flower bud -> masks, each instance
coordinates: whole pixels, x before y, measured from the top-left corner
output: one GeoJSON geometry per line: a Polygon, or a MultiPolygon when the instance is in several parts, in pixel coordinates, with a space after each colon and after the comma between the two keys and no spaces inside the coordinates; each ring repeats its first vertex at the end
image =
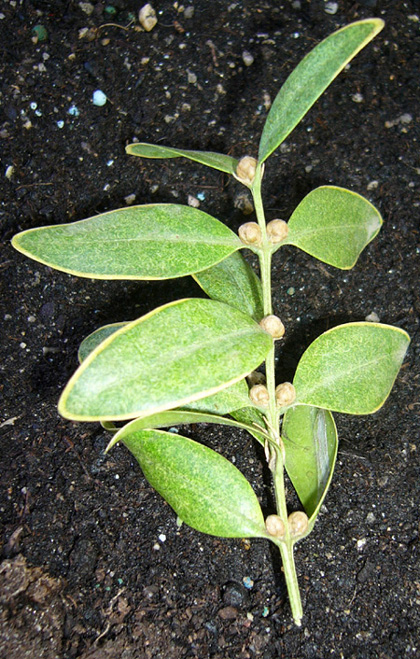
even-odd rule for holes
{"type": "Polygon", "coordinates": [[[264,374],[262,372],[258,371],[253,371],[247,376],[247,380],[250,387],[254,385],[261,384],[265,384],[266,382],[266,378],[264,374]]]}
{"type": "Polygon", "coordinates": [[[267,235],[271,243],[276,244],[281,242],[287,237],[288,233],[288,224],[284,221],[280,219],[275,219],[267,224],[267,235]]]}
{"type": "Polygon", "coordinates": [[[285,527],[284,523],[280,517],[276,514],[272,514],[267,517],[265,521],[266,530],[267,530],[269,534],[273,536],[278,538],[282,538],[285,534],[285,527]]]}
{"type": "Polygon", "coordinates": [[[302,511],[297,511],[290,514],[288,518],[288,522],[290,533],[292,537],[297,537],[303,535],[307,531],[308,527],[308,518],[306,514],[302,511]]]}
{"type": "Polygon", "coordinates": [[[240,226],[238,232],[239,237],[242,242],[246,245],[260,245],[262,240],[261,230],[258,224],[254,222],[249,222],[240,226]]]}
{"type": "Polygon", "coordinates": [[[259,323],[263,330],[272,336],[273,339],[279,339],[283,336],[285,332],[285,328],[281,320],[277,316],[273,315],[268,315],[262,319],[259,323]]]}
{"type": "Polygon", "coordinates": [[[290,382],[285,382],[278,385],[275,390],[276,404],[281,408],[293,404],[296,398],[296,392],[295,387],[290,382]]]}
{"type": "Polygon", "coordinates": [[[258,384],[251,387],[249,394],[251,400],[253,404],[259,407],[268,407],[269,403],[269,394],[268,390],[266,386],[261,384],[258,384]]]}
{"type": "Polygon", "coordinates": [[[256,159],[250,156],[243,156],[239,161],[236,170],[236,178],[241,182],[250,187],[254,181],[256,169],[258,162],[256,159]]]}

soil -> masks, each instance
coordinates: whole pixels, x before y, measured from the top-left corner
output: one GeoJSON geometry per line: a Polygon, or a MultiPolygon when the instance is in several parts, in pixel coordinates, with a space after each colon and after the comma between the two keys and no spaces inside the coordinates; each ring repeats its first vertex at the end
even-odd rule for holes
{"type": "MultiPolygon", "coordinates": [[[[420,654],[419,501],[419,251],[419,133],[420,8],[416,0],[312,1],[243,0],[239,2],[192,0],[193,13],[165,0],[154,2],[159,22],[149,34],[131,20],[143,3],[131,0],[113,0],[114,15],[104,2],[80,3],[76,1],[4,0],[0,7],[1,50],[1,201],[2,406],[0,656],[10,659],[191,658],[407,659],[420,654]],[[241,541],[213,538],[176,524],[175,514],[149,486],[124,446],[104,457],[107,433],[95,424],[74,424],[60,418],[55,407],[60,392],[77,365],[77,347],[84,336],[105,323],[132,319],[174,298],[201,294],[190,278],[174,282],[103,282],[71,277],[25,259],[9,246],[15,232],[36,226],[73,221],[126,205],[129,194],[139,203],[175,201],[186,204],[189,195],[201,198],[201,208],[236,229],[245,217],[234,205],[242,186],[225,175],[185,161],[146,161],[125,155],[124,146],[134,140],[255,157],[268,106],[288,74],[309,49],[339,26],[373,15],[386,19],[385,30],[351,63],[268,162],[263,191],[269,218],[287,218],[305,194],[320,184],[334,183],[366,195],[382,212],[385,226],[351,271],[338,271],[288,247],[274,273],[275,305],[288,331],[279,356],[279,377],[290,379],[300,354],[313,338],[337,322],[363,319],[374,311],[382,321],[404,328],[412,336],[412,344],[389,400],[377,414],[367,417],[337,416],[340,444],[336,475],[314,531],[295,551],[305,613],[301,629],[292,624],[279,558],[264,540],[241,541]],[[92,93],[100,88],[109,98],[102,108],[92,104],[92,93]],[[34,26],[45,26],[47,39],[34,39],[34,26]],[[242,54],[248,50],[255,60],[246,67],[242,54]],[[244,587],[245,576],[254,581],[251,590],[244,587]]],[[[205,442],[234,461],[252,483],[266,513],[273,511],[262,453],[247,435],[209,426],[182,429],[184,434],[205,442]]]]}

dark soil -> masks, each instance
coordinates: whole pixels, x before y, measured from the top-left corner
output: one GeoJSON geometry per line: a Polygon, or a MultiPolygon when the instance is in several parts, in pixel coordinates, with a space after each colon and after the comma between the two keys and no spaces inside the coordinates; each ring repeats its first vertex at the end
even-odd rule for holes
{"type": "MultiPolygon", "coordinates": [[[[114,0],[115,17],[105,13],[106,3],[93,0],[93,13],[88,17],[77,1],[5,0],[0,4],[1,86],[0,134],[1,144],[2,330],[2,436],[0,656],[8,659],[197,658],[401,659],[419,656],[420,600],[419,553],[419,252],[419,132],[420,8],[416,0],[338,1],[338,12],[327,14],[323,0],[226,2],[194,0],[194,15],[188,18],[170,2],[155,0],[159,23],[150,34],[138,30],[128,17],[145,3],[128,0],[114,0]],[[305,614],[300,630],[292,624],[279,558],[264,541],[243,542],[209,537],[177,525],[174,513],[150,487],[124,446],[104,456],[108,435],[98,425],[74,424],[59,418],[55,407],[60,391],[77,365],[76,348],[84,336],[104,323],[136,318],[154,307],[181,296],[201,294],[190,279],[167,283],[105,282],[77,279],[26,260],[9,246],[15,232],[36,226],[73,221],[125,205],[127,195],[136,195],[136,203],[179,201],[203,192],[201,208],[237,229],[245,217],[232,206],[242,186],[217,172],[183,161],[145,161],[124,155],[124,146],[134,139],[182,147],[255,155],[268,104],[301,56],[337,27],[372,14],[386,19],[386,28],[337,80],[268,163],[264,191],[269,218],[287,218],[300,199],[317,185],[333,182],[367,196],[382,212],[385,226],[351,272],[337,271],[287,247],[274,277],[276,307],[287,329],[280,375],[290,378],[299,355],[314,337],[337,322],[363,319],[374,311],[382,321],[408,330],[412,344],[392,394],[382,410],[371,417],[337,417],[341,440],[335,478],[313,534],[297,547],[296,556],[305,614]],[[110,98],[103,108],[92,105],[92,92],[101,88],[110,98]],[[32,29],[42,23],[49,38],[34,44],[32,29]],[[241,57],[244,50],[251,52],[255,61],[247,68],[241,57]],[[243,588],[243,577],[253,579],[253,589],[243,588]],[[80,110],[78,117],[68,114],[73,104],[80,110]],[[84,27],[92,38],[79,36],[84,27]]],[[[273,512],[261,453],[246,435],[208,426],[182,430],[230,457],[252,482],[266,512],[273,512]]]]}

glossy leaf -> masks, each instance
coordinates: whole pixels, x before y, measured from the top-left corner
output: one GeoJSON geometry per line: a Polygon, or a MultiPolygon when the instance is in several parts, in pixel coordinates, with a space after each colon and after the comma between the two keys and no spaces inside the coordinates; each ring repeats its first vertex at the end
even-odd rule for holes
{"type": "Polygon", "coordinates": [[[323,186],[312,191],[304,198],[293,213],[288,224],[289,230],[287,238],[281,243],[294,245],[308,253],[326,263],[342,269],[348,269],[354,266],[361,252],[366,246],[379,232],[382,222],[380,214],[372,204],[361,196],[348,190],[331,186],[323,186]]]}
{"type": "Polygon", "coordinates": [[[79,347],[78,354],[78,359],[81,364],[90,353],[106,339],[119,329],[129,323],[127,322],[118,322],[116,323],[106,325],[99,328],[87,336],[82,342],[79,347]]]}
{"type": "Polygon", "coordinates": [[[19,251],[33,259],[59,270],[80,276],[102,279],[161,279],[178,277],[195,273],[219,262],[243,246],[237,235],[216,219],[198,209],[176,204],[151,204],[120,209],[70,224],[58,225],[31,229],[16,235],[11,243],[19,251]]]}
{"type": "MultiPolygon", "coordinates": [[[[186,409],[221,415],[224,415],[243,407],[249,404],[249,389],[245,379],[242,379],[223,390],[194,402],[184,405],[182,409],[186,409]]],[[[122,327],[128,324],[128,322],[118,322],[120,323],[109,324],[97,329],[83,340],[79,348],[78,355],[80,364],[103,340],[122,327]]],[[[110,427],[106,427],[107,430],[114,430],[110,427]]]]}
{"type": "Polygon", "coordinates": [[[213,450],[184,437],[157,430],[144,430],[135,432],[123,441],[139,463],[147,480],[163,497],[186,524],[199,531],[221,537],[267,537],[262,513],[258,500],[249,483],[234,465],[213,450]]]}
{"type": "Polygon", "coordinates": [[[146,429],[157,429],[170,427],[180,425],[205,423],[219,425],[226,425],[248,431],[254,431],[253,427],[248,425],[223,416],[192,411],[187,410],[175,409],[136,419],[124,426],[112,439],[108,445],[106,451],[110,450],[114,445],[120,441],[124,441],[125,437],[129,436],[135,432],[146,429]]]}
{"type": "Polygon", "coordinates": [[[379,19],[368,19],[355,22],[344,27],[330,35],[309,52],[292,72],[287,79],[277,95],[268,114],[261,138],[259,149],[259,161],[263,161],[283,142],[329,85],[345,67],[352,58],[380,32],[384,25],[383,21],[379,19]]]}
{"type": "Polygon", "coordinates": [[[67,385],[59,402],[59,411],[64,417],[77,420],[122,420],[150,414],[180,406],[216,393],[242,379],[262,362],[272,345],[272,339],[248,316],[222,303],[205,299],[186,299],[167,304],[116,331],[106,339],[85,359],[67,385]]]}
{"type": "Polygon", "coordinates": [[[333,473],[336,459],[338,444],[337,433],[333,417],[329,411],[310,406],[298,405],[286,411],[282,427],[282,438],[284,445],[286,457],[286,471],[310,520],[311,527],[314,523],[328,489],[333,473]]]}
{"type": "Polygon", "coordinates": [[[200,151],[179,149],[175,148],[143,143],[134,143],[126,146],[126,153],[144,158],[159,159],[165,158],[166,159],[184,157],[191,160],[229,174],[234,174],[238,163],[236,159],[229,156],[213,152],[200,151]]]}
{"type": "Polygon", "coordinates": [[[401,365],[409,343],[409,337],[403,330],[391,326],[365,322],[337,326],[318,337],[306,350],[299,362],[293,383],[297,392],[297,402],[340,412],[354,414],[366,414],[373,413],[382,406],[388,396],[401,365]]]}
{"type": "Polygon", "coordinates": [[[262,288],[260,280],[240,252],[235,252],[221,262],[210,268],[197,273],[193,277],[205,292],[212,298],[228,304],[243,311],[253,317],[258,323],[264,315],[263,311],[262,288]]]}

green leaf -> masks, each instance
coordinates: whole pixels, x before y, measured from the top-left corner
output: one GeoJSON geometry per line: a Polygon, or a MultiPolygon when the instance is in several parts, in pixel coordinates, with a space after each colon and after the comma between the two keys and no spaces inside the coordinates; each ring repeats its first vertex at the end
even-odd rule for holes
{"type": "Polygon", "coordinates": [[[379,19],[368,19],[355,22],[344,27],[330,35],[309,52],[288,77],[275,99],[266,120],[259,146],[259,161],[263,162],[283,142],[329,85],[345,67],[352,58],[380,32],[384,25],[383,21],[379,19]]]}
{"type": "Polygon", "coordinates": [[[220,537],[267,537],[262,513],[258,500],[249,483],[237,468],[222,456],[207,447],[181,436],[157,430],[136,431],[124,439],[125,444],[139,463],[147,480],[163,497],[186,524],[199,531],[220,537]]]}
{"type": "Polygon", "coordinates": [[[240,252],[235,252],[221,262],[210,268],[193,275],[194,278],[204,291],[213,299],[226,303],[247,313],[258,322],[264,317],[263,309],[262,290],[261,282],[250,265],[249,265],[240,252]]]}
{"type": "Polygon", "coordinates": [[[318,514],[330,484],[334,469],[337,454],[338,442],[336,427],[332,415],[329,411],[310,406],[298,405],[286,411],[282,427],[282,436],[286,457],[286,470],[290,479],[309,518],[310,527],[312,527],[318,514]]]}
{"type": "MultiPolygon", "coordinates": [[[[183,406],[183,409],[192,410],[220,415],[224,415],[250,404],[249,403],[249,389],[246,380],[242,379],[223,390],[209,396],[183,406]]],[[[80,364],[103,340],[122,327],[128,324],[128,322],[120,322],[112,324],[106,325],[96,330],[85,338],[80,345],[78,354],[80,364]]],[[[107,427],[108,430],[112,429],[107,427]]]]}
{"type": "Polygon", "coordinates": [[[17,250],[33,259],[59,270],[80,276],[101,279],[161,279],[178,277],[191,274],[216,264],[243,246],[237,235],[216,219],[198,209],[176,204],[151,204],[125,208],[105,213],[76,223],[37,228],[22,232],[13,238],[12,243],[17,250]]]}
{"type": "Polygon", "coordinates": [[[120,328],[128,324],[128,322],[118,322],[116,323],[106,325],[99,328],[87,336],[82,342],[79,347],[78,354],[78,359],[81,364],[89,354],[107,338],[120,328]]]}
{"type": "Polygon", "coordinates": [[[272,338],[248,316],[222,303],[205,299],[186,299],[167,304],[119,329],[106,339],[85,359],[67,385],[59,401],[59,411],[64,417],[76,420],[106,421],[130,419],[181,406],[216,393],[242,379],[262,362],[272,346],[272,338]]]}
{"type": "Polygon", "coordinates": [[[234,175],[238,162],[235,158],[221,154],[213,152],[186,150],[169,147],[153,145],[144,143],[135,143],[127,146],[126,151],[127,154],[153,159],[186,157],[191,160],[210,167],[234,175]]]}
{"type": "Polygon", "coordinates": [[[382,406],[390,392],[403,360],[409,343],[409,337],[403,330],[391,326],[365,322],[357,322],[338,326],[324,333],[311,344],[300,359],[293,382],[297,393],[297,402],[340,412],[354,414],[366,414],[373,413],[382,406]]]}
{"type": "Polygon", "coordinates": [[[108,445],[106,451],[109,451],[114,445],[120,441],[124,441],[126,436],[131,435],[139,430],[172,427],[172,426],[203,423],[229,426],[252,432],[254,428],[245,424],[223,416],[192,411],[175,409],[136,419],[124,426],[112,439],[108,445]]]}
{"type": "Polygon", "coordinates": [[[206,397],[191,403],[183,405],[183,409],[193,410],[197,411],[222,415],[227,414],[244,406],[249,404],[249,389],[245,379],[239,381],[215,394],[206,397]]]}
{"type": "Polygon", "coordinates": [[[382,223],[382,219],[379,213],[371,203],[361,196],[348,190],[331,186],[323,186],[312,191],[304,198],[293,213],[288,224],[289,229],[288,237],[281,243],[294,245],[324,262],[342,269],[349,269],[354,266],[361,252],[366,246],[378,233],[382,223]]]}
{"type": "MultiPolygon", "coordinates": [[[[248,430],[253,437],[261,444],[264,445],[266,437],[263,432],[259,432],[257,429],[258,427],[265,430],[266,426],[264,422],[264,418],[261,412],[254,407],[248,406],[231,412],[231,416],[242,423],[247,424],[248,426],[253,428],[253,430],[248,430]]],[[[248,404],[249,406],[249,399],[248,404]]]]}

